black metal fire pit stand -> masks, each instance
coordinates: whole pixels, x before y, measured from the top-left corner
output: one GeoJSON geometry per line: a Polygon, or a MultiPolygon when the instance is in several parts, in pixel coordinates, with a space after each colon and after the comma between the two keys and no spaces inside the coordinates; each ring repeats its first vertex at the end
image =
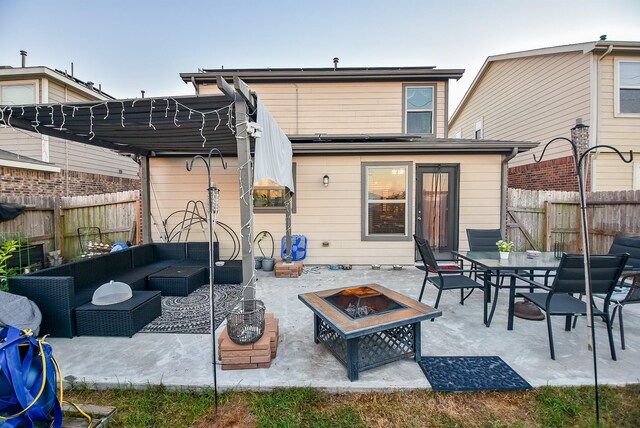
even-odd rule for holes
{"type": "Polygon", "coordinates": [[[314,343],[322,342],[327,348],[347,369],[347,374],[350,381],[358,380],[359,372],[377,367],[394,361],[406,358],[413,358],[418,362],[421,358],[421,323],[417,322],[386,329],[348,338],[341,335],[325,321],[317,315],[314,315],[314,343]]]}

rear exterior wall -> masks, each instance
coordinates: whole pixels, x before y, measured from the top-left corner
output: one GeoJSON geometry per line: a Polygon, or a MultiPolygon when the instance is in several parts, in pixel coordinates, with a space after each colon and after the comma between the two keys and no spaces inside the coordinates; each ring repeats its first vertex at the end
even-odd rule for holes
{"type": "MultiPolygon", "coordinates": [[[[364,156],[360,156],[294,157],[296,165],[296,210],[292,218],[292,233],[306,235],[309,241],[306,263],[315,264],[349,263],[354,264],[414,264],[414,241],[362,241],[361,236],[362,208],[361,195],[362,189],[361,166],[362,162],[412,162],[415,173],[416,164],[451,163],[460,165],[459,249],[468,249],[465,230],[469,228],[496,228],[500,226],[500,178],[502,157],[498,155],[431,155],[399,156],[364,156]],[[326,174],[330,176],[329,187],[323,187],[322,177],[326,174]],[[329,242],[329,247],[323,247],[322,242],[329,242]]],[[[184,216],[184,211],[189,201],[207,201],[207,184],[206,169],[198,164],[191,173],[185,170],[185,158],[150,158],[152,237],[153,242],[160,242],[164,222],[169,218],[166,228],[173,229],[184,216]]],[[[213,169],[213,180],[221,190],[218,220],[228,225],[239,234],[240,208],[236,159],[229,159],[228,170],[213,169]]],[[[281,237],[285,234],[284,213],[256,213],[254,219],[254,235],[261,230],[269,231],[275,239],[275,255],[279,254],[281,237]]],[[[219,226],[216,230],[220,242],[222,258],[229,257],[233,249],[230,237],[219,226]]],[[[192,226],[188,241],[206,241],[208,234],[205,222],[192,226]]],[[[412,202],[409,216],[412,234],[415,229],[415,214],[416,194],[415,179],[410,190],[412,202]]],[[[267,256],[271,253],[271,243],[260,244],[267,256]]],[[[256,248],[255,255],[261,255],[256,248]]]]}

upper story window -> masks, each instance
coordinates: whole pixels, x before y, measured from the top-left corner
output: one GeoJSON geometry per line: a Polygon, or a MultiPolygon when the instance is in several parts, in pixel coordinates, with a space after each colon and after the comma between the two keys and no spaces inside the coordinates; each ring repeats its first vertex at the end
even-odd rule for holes
{"type": "MultiPolygon", "coordinates": [[[[254,185],[253,195],[254,213],[280,213],[284,212],[285,192],[285,187],[279,186],[275,183],[268,180],[263,180],[254,185]]],[[[294,193],[292,200],[292,213],[296,213],[296,197],[294,193]]],[[[296,182],[296,163],[292,163],[292,169],[294,181],[294,187],[296,182]]]]}
{"type": "Polygon", "coordinates": [[[484,136],[483,131],[483,118],[479,118],[476,122],[475,125],[475,129],[474,138],[477,139],[483,139],[484,136]]]}
{"type": "Polygon", "coordinates": [[[410,220],[409,215],[411,210],[410,203],[411,163],[363,163],[362,168],[363,209],[362,216],[362,240],[410,240],[410,220]]]}
{"type": "Polygon", "coordinates": [[[433,128],[434,106],[434,86],[405,86],[404,91],[404,108],[405,112],[404,117],[405,132],[411,134],[430,134],[434,133],[433,128]]]}
{"type": "Polygon", "coordinates": [[[13,105],[34,104],[36,101],[35,92],[35,84],[4,84],[0,85],[0,104],[5,105],[13,105]]]}
{"type": "Polygon", "coordinates": [[[617,91],[619,96],[618,97],[617,113],[635,115],[640,114],[640,61],[618,61],[618,86],[617,91]]]}

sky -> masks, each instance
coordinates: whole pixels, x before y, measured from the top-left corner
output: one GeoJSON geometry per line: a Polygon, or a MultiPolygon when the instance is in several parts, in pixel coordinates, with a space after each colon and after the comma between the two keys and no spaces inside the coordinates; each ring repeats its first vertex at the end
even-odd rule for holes
{"type": "Polygon", "coordinates": [[[396,66],[435,66],[442,69],[465,69],[464,77],[450,84],[450,115],[459,103],[487,56],[538,48],[598,40],[605,33],[609,40],[640,41],[640,0],[610,0],[605,2],[589,0],[450,0],[446,1],[362,0],[245,0],[241,1],[195,0],[55,0],[0,0],[0,33],[3,37],[0,53],[0,65],[19,67],[21,63],[20,50],[28,51],[27,65],[70,71],[73,62],[75,77],[101,85],[104,91],[118,98],[137,98],[143,89],[146,96],[185,95],[194,93],[193,87],[182,82],[179,72],[196,72],[202,68],[333,67],[333,57],[340,57],[339,67],[396,66]]]}

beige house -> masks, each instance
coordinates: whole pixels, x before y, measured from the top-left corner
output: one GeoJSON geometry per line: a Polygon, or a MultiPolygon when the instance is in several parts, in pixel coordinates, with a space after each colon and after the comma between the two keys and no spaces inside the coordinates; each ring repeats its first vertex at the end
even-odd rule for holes
{"type": "MultiPolygon", "coordinates": [[[[589,127],[590,145],[611,145],[624,152],[631,150],[638,152],[640,148],[640,42],[626,42],[608,41],[601,41],[531,50],[488,57],[466,94],[449,121],[450,135],[460,138],[524,140],[541,142],[537,149],[519,155],[509,162],[509,186],[534,189],[576,190],[577,185],[572,173],[571,151],[568,143],[555,143],[548,149],[542,162],[535,165],[532,154],[539,155],[545,143],[556,137],[570,137],[570,130],[579,118],[589,127]]],[[[617,155],[603,149],[593,157],[590,180],[591,191],[640,190],[640,160],[629,165],[621,163],[617,155]]]]}
{"type": "MultiPolygon", "coordinates": [[[[213,70],[180,74],[184,81],[193,84],[198,94],[217,94],[216,76],[230,80],[235,76],[245,81],[263,102],[292,141],[295,181],[293,233],[308,236],[307,262],[315,264],[353,263],[410,264],[416,261],[412,234],[425,235],[434,247],[442,252],[467,248],[465,228],[500,228],[504,202],[502,188],[506,171],[505,162],[515,150],[526,151],[536,143],[491,140],[479,145],[473,140],[449,139],[447,103],[449,79],[460,79],[464,70],[442,70],[431,67],[402,67],[398,68],[368,68],[213,70]]],[[[202,184],[206,177],[185,173],[185,157],[165,156],[149,159],[149,176],[153,195],[152,214],[157,226],[173,212],[183,210],[193,200],[205,200],[202,184]]],[[[275,186],[256,186],[254,194],[254,230],[268,230],[275,238],[275,255],[279,255],[281,238],[285,233],[282,211],[283,191],[275,186]]],[[[239,231],[239,193],[233,159],[228,170],[216,169],[214,176],[221,193],[219,220],[239,231]]],[[[223,255],[233,250],[230,238],[218,230],[223,255]]],[[[152,239],[161,240],[164,230],[156,226],[152,239]]],[[[263,241],[260,247],[268,254],[271,250],[271,244],[263,241]]],[[[192,229],[190,240],[199,236],[192,229]]]]}
{"type": "MultiPolygon", "coordinates": [[[[81,81],[64,72],[44,67],[19,67],[2,66],[0,70],[0,106],[7,106],[2,109],[0,124],[0,149],[15,155],[0,158],[1,181],[4,195],[34,195],[43,192],[65,196],[139,189],[138,164],[129,157],[120,155],[111,150],[36,133],[20,131],[5,125],[5,121],[17,120],[20,105],[41,104],[40,115],[49,115],[52,111],[46,106],[85,101],[105,101],[114,99],[92,83],[81,81]],[[19,182],[14,179],[20,177],[19,182]]],[[[53,125],[64,126],[62,122],[53,125]]]]}

